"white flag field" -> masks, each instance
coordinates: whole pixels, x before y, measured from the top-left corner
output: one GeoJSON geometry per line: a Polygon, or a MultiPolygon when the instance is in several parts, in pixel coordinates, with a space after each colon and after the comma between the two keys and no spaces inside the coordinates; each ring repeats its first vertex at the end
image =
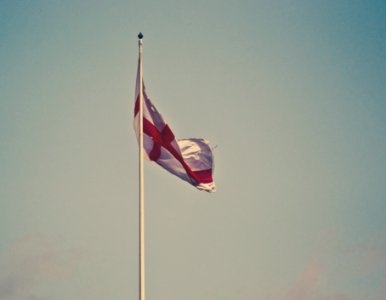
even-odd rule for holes
{"type": "MultiPolygon", "coordinates": [[[[216,187],[212,177],[213,169],[213,157],[211,149],[208,143],[205,139],[197,138],[181,139],[177,140],[171,129],[165,121],[162,116],[151,102],[146,92],[144,83],[142,81],[143,120],[143,151],[145,159],[155,162],[171,173],[194,186],[198,189],[210,192],[214,192],[216,187]]],[[[134,129],[139,142],[139,112],[140,90],[140,73],[138,68],[135,95],[134,122],[134,129]]]]}

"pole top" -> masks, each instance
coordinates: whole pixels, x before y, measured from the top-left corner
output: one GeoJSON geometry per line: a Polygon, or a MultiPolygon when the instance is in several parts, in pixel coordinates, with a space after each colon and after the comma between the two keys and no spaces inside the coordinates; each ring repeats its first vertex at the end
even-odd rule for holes
{"type": "Polygon", "coordinates": [[[141,32],[138,34],[138,38],[141,40],[143,38],[143,34],[141,32]]]}

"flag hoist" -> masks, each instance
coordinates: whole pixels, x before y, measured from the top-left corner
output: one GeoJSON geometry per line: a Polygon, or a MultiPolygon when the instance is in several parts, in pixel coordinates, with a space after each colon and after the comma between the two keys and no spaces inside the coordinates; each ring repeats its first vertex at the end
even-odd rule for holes
{"type": "Polygon", "coordinates": [[[213,156],[208,141],[200,138],[176,139],[174,134],[159,112],[151,102],[146,92],[142,74],[142,60],[143,36],[140,32],[138,36],[139,56],[135,95],[134,120],[134,128],[139,144],[139,254],[139,300],[145,300],[145,263],[144,218],[144,178],[143,163],[145,159],[155,162],[168,171],[199,189],[209,192],[214,192],[216,189],[212,176],[213,170],[213,156]]]}

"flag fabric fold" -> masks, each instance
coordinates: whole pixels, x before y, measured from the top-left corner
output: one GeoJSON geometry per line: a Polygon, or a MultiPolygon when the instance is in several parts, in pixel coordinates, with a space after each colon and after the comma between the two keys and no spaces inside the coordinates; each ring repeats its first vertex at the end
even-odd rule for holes
{"type": "MultiPolygon", "coordinates": [[[[146,92],[144,83],[142,81],[143,119],[143,136],[144,154],[145,158],[155,162],[171,173],[201,190],[213,193],[216,189],[212,176],[213,170],[213,157],[211,149],[208,143],[205,139],[194,138],[177,140],[174,134],[159,112],[151,102],[146,92]]],[[[139,141],[139,124],[140,74],[138,69],[135,96],[134,119],[134,130],[139,141]]]]}

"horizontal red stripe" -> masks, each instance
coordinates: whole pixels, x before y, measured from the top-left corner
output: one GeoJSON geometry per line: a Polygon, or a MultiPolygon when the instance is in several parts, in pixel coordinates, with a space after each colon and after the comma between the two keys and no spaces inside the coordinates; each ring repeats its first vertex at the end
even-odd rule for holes
{"type": "Polygon", "coordinates": [[[162,139],[164,142],[165,143],[170,144],[175,138],[175,137],[169,126],[166,124],[162,131],[162,139]]]}
{"type": "MultiPolygon", "coordinates": [[[[170,143],[166,143],[156,127],[148,120],[144,118],[143,120],[144,132],[151,137],[152,137],[154,144],[158,144],[157,148],[161,146],[171,153],[181,164],[184,168],[188,175],[194,180],[196,185],[203,183],[208,183],[209,178],[206,173],[200,174],[201,170],[196,174],[190,167],[183,159],[182,157],[170,143]]],[[[158,151],[156,149],[152,160],[155,160],[156,155],[158,151]]]]}
{"type": "Polygon", "coordinates": [[[139,111],[139,95],[138,95],[135,101],[134,114],[135,117],[139,111]]]}
{"type": "MultiPolygon", "coordinates": [[[[154,144],[152,149],[149,154],[149,158],[153,161],[157,161],[161,153],[161,147],[165,148],[168,151],[181,163],[187,173],[194,181],[196,185],[203,183],[208,183],[213,182],[212,175],[212,169],[196,171],[192,171],[189,165],[184,161],[182,156],[178,152],[171,144],[175,138],[175,137],[169,126],[166,124],[161,133],[150,121],[143,117],[143,128],[144,132],[153,139],[154,144]]],[[[138,94],[135,102],[134,113],[135,117],[139,112],[139,96],[138,94]]]]}
{"type": "Polygon", "coordinates": [[[212,169],[209,169],[207,170],[193,171],[197,178],[199,178],[200,183],[209,183],[213,182],[212,173],[212,169]]]}

